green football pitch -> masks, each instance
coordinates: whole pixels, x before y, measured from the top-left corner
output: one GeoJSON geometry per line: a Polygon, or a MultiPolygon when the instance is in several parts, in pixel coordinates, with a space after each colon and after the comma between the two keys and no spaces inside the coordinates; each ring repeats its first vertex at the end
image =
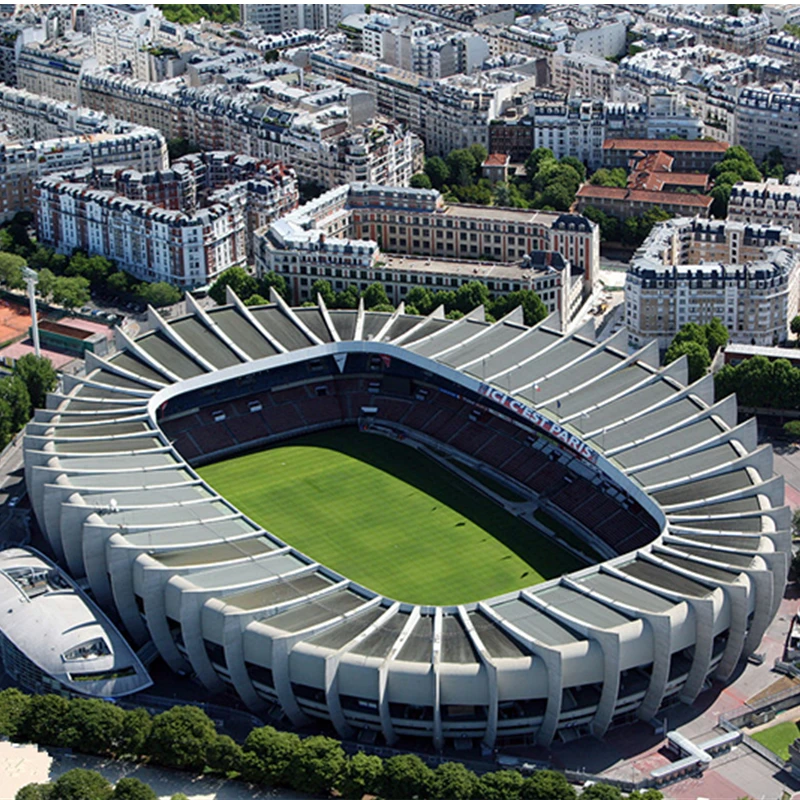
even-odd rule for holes
{"type": "Polygon", "coordinates": [[[362,585],[396,600],[427,605],[449,605],[480,600],[553,578],[580,566],[577,560],[535,528],[516,518],[429,458],[410,447],[380,436],[360,433],[354,427],[335,429],[296,438],[283,444],[202,467],[197,471],[212,487],[258,524],[314,559],[362,585]]]}

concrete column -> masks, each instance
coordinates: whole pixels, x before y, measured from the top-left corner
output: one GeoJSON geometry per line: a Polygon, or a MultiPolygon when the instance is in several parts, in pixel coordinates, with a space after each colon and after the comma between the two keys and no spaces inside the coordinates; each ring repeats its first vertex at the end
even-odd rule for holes
{"type": "Polygon", "coordinates": [[[120,533],[120,526],[110,527],[102,522],[99,516],[91,515],[83,526],[83,560],[86,575],[97,602],[102,606],[111,604],[113,598],[107,572],[106,553],[106,541],[115,533],[120,533]]]}
{"type": "Polygon", "coordinates": [[[346,720],[341,706],[338,683],[338,670],[341,658],[341,650],[328,656],[325,660],[324,676],[326,703],[331,721],[340,737],[344,739],[353,737],[354,730],[346,720]]]}
{"type": "MultiPolygon", "coordinates": [[[[142,586],[145,614],[147,621],[147,626],[153,641],[161,656],[170,668],[176,671],[189,671],[192,667],[183,657],[178,650],[172,638],[167,620],[165,600],[166,585],[170,577],[170,572],[159,567],[146,567],[143,571],[142,586]]],[[[139,558],[150,558],[145,555],[140,555],[139,558]]]]}
{"type": "Polygon", "coordinates": [[[294,726],[301,727],[309,722],[308,718],[299,706],[292,690],[289,663],[289,658],[295,639],[291,636],[283,635],[274,628],[276,635],[272,640],[272,671],[275,688],[281,707],[294,726]]]}
{"type": "Polygon", "coordinates": [[[444,744],[441,707],[441,679],[440,672],[441,642],[443,625],[441,607],[436,607],[434,615],[432,651],[431,657],[433,685],[433,744],[437,751],[442,751],[444,744]]]}
{"type": "Polygon", "coordinates": [[[68,502],[62,502],[58,526],[53,532],[53,539],[59,542],[61,551],[71,574],[76,577],[81,577],[86,574],[83,557],[83,525],[93,514],[98,519],[102,519],[96,507],[88,505],[82,496],[76,492],[70,496],[68,502]]]}
{"type": "Polygon", "coordinates": [[[257,713],[267,708],[267,704],[257,693],[247,671],[244,654],[244,632],[239,614],[225,614],[223,624],[223,644],[227,666],[233,686],[236,691],[248,708],[257,713]]]}
{"type": "Polygon", "coordinates": [[[202,618],[203,608],[207,600],[209,605],[220,613],[225,604],[221,601],[214,598],[208,599],[209,592],[201,592],[185,589],[181,592],[180,601],[180,620],[183,638],[190,663],[194,672],[210,693],[221,693],[226,686],[219,677],[211,664],[205,649],[202,618]]]}
{"type": "Polygon", "coordinates": [[[497,667],[493,659],[483,643],[474,627],[464,606],[458,606],[458,613],[462,624],[477,653],[483,667],[487,682],[489,702],[487,714],[487,723],[483,741],[485,747],[491,749],[495,746],[497,735],[499,711],[499,695],[498,688],[497,667]]]}
{"type": "Polygon", "coordinates": [[[123,536],[116,532],[107,542],[107,555],[108,571],[111,577],[111,590],[117,610],[128,632],[138,646],[144,644],[149,638],[147,627],[141,618],[136,604],[133,580],[133,562],[138,552],[128,546],[123,536]]]}
{"type": "Polygon", "coordinates": [[[495,612],[491,607],[484,603],[480,603],[479,608],[486,616],[490,618],[508,635],[531,653],[541,659],[545,666],[548,679],[548,692],[545,712],[541,728],[536,736],[537,744],[546,747],[550,746],[557,730],[562,707],[563,693],[563,658],[560,650],[543,646],[536,642],[495,612]]]}

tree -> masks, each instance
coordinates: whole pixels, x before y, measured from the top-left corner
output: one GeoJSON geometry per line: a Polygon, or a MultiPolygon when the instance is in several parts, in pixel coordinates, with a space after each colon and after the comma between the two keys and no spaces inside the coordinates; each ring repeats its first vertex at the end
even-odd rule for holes
{"type": "Polygon", "coordinates": [[[405,299],[406,307],[412,306],[422,315],[428,315],[434,309],[436,305],[433,292],[428,288],[421,286],[414,286],[407,294],[405,299]]]}
{"type": "Polygon", "coordinates": [[[711,360],[708,353],[708,349],[695,341],[674,343],[669,347],[665,356],[664,363],[668,364],[684,355],[687,357],[688,363],[689,382],[691,383],[697,380],[704,375],[710,365],[711,360]]]}
{"type": "Polygon", "coordinates": [[[446,162],[440,156],[434,156],[426,160],[424,168],[424,172],[429,179],[433,188],[441,191],[443,187],[450,179],[450,170],[446,162]]]}
{"type": "Polygon", "coordinates": [[[70,770],[59,777],[53,784],[53,789],[49,800],[110,800],[113,792],[111,785],[101,774],[91,770],[78,768],[70,770]]]}
{"type": "Polygon", "coordinates": [[[15,800],[49,800],[53,791],[53,786],[50,784],[44,784],[30,783],[20,788],[15,796],[15,800]]]}
{"type": "Polygon", "coordinates": [[[152,717],[145,709],[140,708],[124,711],[119,738],[118,752],[122,754],[137,755],[143,754],[152,728],[152,717]]]}
{"type": "Polygon", "coordinates": [[[291,295],[289,287],[284,277],[273,271],[268,271],[260,278],[257,293],[266,298],[270,297],[270,288],[274,289],[280,297],[288,303],[291,299],[291,295]]]}
{"type": "Polygon", "coordinates": [[[38,281],[36,287],[37,294],[45,301],[52,295],[55,286],[56,276],[49,268],[44,268],[38,272],[38,281]]]}
{"type": "Polygon", "coordinates": [[[362,296],[365,309],[372,309],[378,305],[390,305],[389,300],[384,287],[382,283],[376,282],[367,287],[362,296]]]}
{"type": "Polygon", "coordinates": [[[569,155],[561,158],[559,163],[572,167],[578,175],[581,182],[585,181],[587,172],[585,164],[574,156],[569,155]]]}
{"type": "Polygon", "coordinates": [[[577,792],[568,782],[563,774],[550,770],[536,771],[530,778],[525,779],[520,794],[521,800],[576,800],[577,792]]]}
{"type": "Polygon", "coordinates": [[[65,745],[85,753],[101,755],[113,753],[118,745],[123,725],[124,711],[115,705],[99,699],[77,698],[70,701],[68,710],[63,722],[64,728],[62,739],[65,745]]]}
{"type": "Polygon", "coordinates": [[[208,751],[208,767],[215,771],[226,775],[230,773],[239,771],[243,752],[241,746],[229,736],[225,735],[218,735],[215,742],[211,746],[208,751]]]}
{"type": "MultiPolygon", "coordinates": [[[[129,292],[131,287],[131,283],[130,276],[125,272],[120,270],[113,273],[109,276],[106,282],[106,289],[115,294],[125,294],[129,292]]],[[[39,282],[41,286],[41,275],[40,273],[39,282]]]]}
{"type": "Polygon", "coordinates": [[[156,308],[175,304],[181,300],[182,295],[180,290],[176,287],[166,282],[157,282],[153,283],[141,283],[137,289],[136,293],[142,301],[156,308]]]}
{"type": "Polygon", "coordinates": [[[461,762],[446,762],[439,765],[435,771],[433,787],[433,795],[440,800],[470,800],[478,787],[478,780],[474,773],[466,768],[461,762]]]}
{"type": "Polygon", "coordinates": [[[427,189],[432,189],[433,187],[430,177],[424,173],[415,173],[410,180],[410,185],[412,188],[427,189]]]}
{"type": "Polygon", "coordinates": [[[32,406],[37,409],[44,406],[46,395],[55,388],[57,381],[57,373],[49,359],[42,357],[38,357],[33,354],[26,354],[17,360],[12,373],[21,378],[27,388],[32,406]]]}
{"type": "Polygon", "coordinates": [[[526,325],[533,326],[547,317],[549,313],[547,307],[536,292],[527,289],[512,292],[505,296],[496,298],[491,305],[491,312],[495,318],[501,318],[515,308],[521,305],[523,309],[523,317],[526,325]]]}
{"type": "Polygon", "coordinates": [[[474,154],[468,149],[454,149],[448,155],[446,161],[450,176],[449,181],[451,185],[462,186],[468,186],[474,183],[477,173],[480,168],[480,163],[476,162],[474,154]]]}
{"type": "Polygon", "coordinates": [[[590,179],[590,184],[606,187],[627,188],[627,172],[622,168],[613,168],[615,169],[600,168],[594,172],[590,179]]]}
{"type": "Polygon", "coordinates": [[[266,726],[251,731],[244,743],[244,750],[254,754],[259,759],[260,779],[274,786],[285,785],[287,780],[286,773],[300,743],[299,737],[295,734],[277,731],[272,726],[266,726]]]}
{"type": "Polygon", "coordinates": [[[796,440],[800,439],[800,420],[792,420],[784,423],[782,430],[786,437],[792,440],[796,440]]]}
{"type": "Polygon", "coordinates": [[[712,359],[718,349],[725,347],[729,338],[729,334],[727,329],[719,318],[714,317],[710,322],[706,324],[705,329],[708,350],[712,359]]]}
{"type": "Polygon", "coordinates": [[[411,754],[404,754],[390,757],[384,761],[384,766],[381,796],[389,800],[405,800],[416,797],[422,798],[426,797],[433,786],[434,778],[434,773],[418,756],[411,754]]]}
{"type": "Polygon", "coordinates": [[[103,256],[99,255],[90,256],[80,251],[73,254],[65,271],[65,275],[69,277],[81,277],[86,279],[92,287],[98,287],[105,284],[109,276],[115,269],[111,262],[103,256]]]}
{"type": "Polygon", "coordinates": [[[152,728],[148,739],[147,748],[154,761],[165,766],[181,769],[201,769],[206,763],[209,748],[215,743],[217,734],[214,724],[202,710],[193,706],[177,706],[158,715],[153,719],[152,728]]]}
{"type": "Polygon", "coordinates": [[[290,785],[295,790],[314,795],[329,794],[331,789],[337,784],[346,767],[346,756],[338,741],[324,736],[311,736],[302,740],[296,748],[287,770],[287,778],[290,785]]]}
{"type": "Polygon", "coordinates": [[[540,147],[533,150],[525,162],[526,173],[529,177],[535,175],[539,170],[542,163],[548,161],[555,161],[554,153],[548,148],[544,147],[540,147]]]}
{"type": "Polygon", "coordinates": [[[89,289],[90,285],[88,279],[81,277],[68,277],[60,276],[55,278],[52,289],[52,296],[53,302],[68,309],[75,308],[84,305],[89,302],[91,296],[89,289]]]}
{"type": "Polygon", "coordinates": [[[0,691],[0,736],[5,736],[16,741],[18,732],[28,712],[30,701],[30,697],[14,687],[0,691]]]}
{"type": "Polygon", "coordinates": [[[795,315],[797,316],[793,317],[790,323],[790,329],[792,333],[796,336],[800,337],[800,315],[795,315]]]}
{"type": "Polygon", "coordinates": [[[226,297],[226,286],[230,287],[242,301],[246,301],[251,295],[257,292],[258,286],[257,280],[241,267],[231,267],[223,272],[210,288],[208,294],[219,305],[223,305],[227,302],[226,297]]]}
{"type": "Polygon", "coordinates": [[[2,450],[11,440],[15,432],[11,423],[13,412],[11,407],[5,399],[0,399],[0,450],[2,450]]]}
{"type": "Polygon", "coordinates": [[[158,796],[152,788],[137,778],[131,777],[125,777],[118,780],[114,788],[112,796],[112,800],[158,800],[158,796]]]}
{"type": "Polygon", "coordinates": [[[7,402],[11,409],[11,416],[10,423],[13,430],[18,431],[27,423],[31,416],[32,408],[30,397],[27,387],[23,380],[17,375],[13,375],[0,379],[0,398],[7,402]]]}
{"type": "Polygon", "coordinates": [[[360,800],[366,794],[377,794],[380,788],[383,774],[383,760],[378,756],[366,754],[359,750],[348,761],[340,776],[339,789],[343,796],[349,800],[360,800]]]}
{"type": "Polygon", "coordinates": [[[585,788],[581,794],[582,800],[623,800],[623,796],[619,788],[606,784],[597,783],[585,788]]]}
{"type": "Polygon", "coordinates": [[[468,313],[480,305],[487,306],[490,298],[488,289],[486,285],[479,281],[472,281],[459,287],[456,292],[455,307],[464,313],[468,313]]]}
{"type": "Polygon", "coordinates": [[[486,773],[480,777],[476,796],[484,800],[518,800],[524,781],[520,773],[514,770],[502,770],[504,771],[490,772],[486,773]]]}
{"type": "Polygon", "coordinates": [[[663,800],[663,795],[659,790],[652,788],[647,788],[649,789],[637,790],[627,795],[627,800],[663,800]]]}
{"type": "Polygon", "coordinates": [[[324,303],[328,308],[333,308],[335,301],[335,294],[330,282],[322,279],[318,279],[312,284],[310,292],[312,299],[316,301],[317,295],[321,296],[324,303]]]}
{"type": "Polygon", "coordinates": [[[336,293],[333,306],[336,308],[353,309],[357,308],[359,303],[359,291],[353,286],[348,286],[344,291],[336,293]]]}
{"type": "Polygon", "coordinates": [[[265,297],[257,293],[252,295],[246,300],[244,304],[248,307],[255,306],[267,305],[268,301],[265,297]]]}
{"type": "Polygon", "coordinates": [[[22,275],[22,270],[26,265],[25,259],[20,256],[7,252],[0,252],[0,281],[10,289],[23,289],[25,285],[22,275]]]}

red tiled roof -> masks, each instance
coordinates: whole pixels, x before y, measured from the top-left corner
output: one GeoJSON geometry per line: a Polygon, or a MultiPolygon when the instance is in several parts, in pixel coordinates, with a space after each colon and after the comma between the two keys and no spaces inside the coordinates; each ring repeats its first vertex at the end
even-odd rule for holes
{"type": "Polygon", "coordinates": [[[719,141],[683,140],[637,139],[617,139],[611,138],[604,141],[603,150],[640,150],[646,153],[657,151],[674,152],[707,152],[724,153],[731,146],[727,143],[719,141]]]}
{"type": "Polygon", "coordinates": [[[584,184],[579,189],[576,195],[577,199],[601,199],[649,203],[707,209],[713,202],[712,197],[684,193],[641,190],[632,190],[624,188],[595,186],[590,184],[584,184]]]}
{"type": "Polygon", "coordinates": [[[509,162],[510,158],[508,154],[500,153],[493,153],[488,155],[482,166],[500,166],[498,167],[506,166],[509,162]]]}

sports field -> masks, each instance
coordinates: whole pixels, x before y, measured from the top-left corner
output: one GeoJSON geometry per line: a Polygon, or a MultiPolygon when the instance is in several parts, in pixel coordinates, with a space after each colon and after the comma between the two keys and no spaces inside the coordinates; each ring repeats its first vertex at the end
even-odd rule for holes
{"type": "Polygon", "coordinates": [[[201,467],[198,471],[207,482],[250,518],[309,556],[366,587],[397,600],[418,604],[447,605],[479,600],[541,582],[579,567],[577,560],[538,531],[502,509],[436,463],[410,447],[376,435],[360,433],[354,428],[340,428],[297,438],[278,446],[201,467]]]}
{"type": "Polygon", "coordinates": [[[785,761],[789,758],[788,746],[800,736],[800,730],[796,721],[788,721],[786,722],[781,722],[752,734],[752,738],[759,742],[777,755],[785,761]]]}

